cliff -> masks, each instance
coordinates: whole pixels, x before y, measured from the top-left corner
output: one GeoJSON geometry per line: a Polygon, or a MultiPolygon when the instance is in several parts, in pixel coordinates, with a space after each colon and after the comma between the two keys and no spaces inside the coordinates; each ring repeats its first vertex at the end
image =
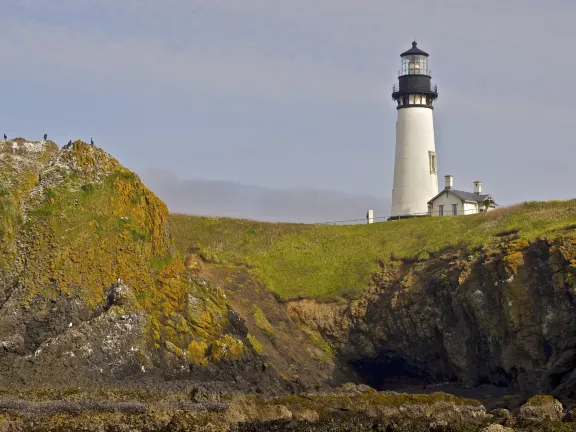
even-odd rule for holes
{"type": "MultiPolygon", "coordinates": [[[[175,215],[133,174],[102,149],[77,141],[60,149],[54,142],[30,142],[20,139],[0,143],[0,366],[0,418],[34,430],[23,413],[30,411],[58,423],[57,413],[98,412],[124,413],[135,422],[160,422],[148,430],[187,430],[182,428],[165,429],[182,411],[241,430],[310,430],[301,425],[310,422],[331,431],[333,417],[344,430],[348,422],[365,422],[367,429],[396,420],[424,427],[431,425],[427,414],[397,418],[404,410],[384,408],[400,404],[387,390],[432,394],[441,390],[479,399],[489,408],[519,408],[531,395],[552,394],[569,409],[576,396],[576,357],[574,313],[576,277],[576,201],[528,203],[477,216],[417,219],[358,226],[323,226],[261,223],[252,221],[175,215]],[[351,395],[324,393],[347,382],[370,385],[351,395]]],[[[480,430],[496,419],[466,407],[466,430],[480,430]]],[[[416,413],[430,413],[429,405],[438,402],[437,395],[419,398],[416,413]]],[[[450,398],[452,414],[464,402],[450,398]]]]}
{"type": "Polygon", "coordinates": [[[260,340],[262,357],[287,360],[307,386],[319,381],[336,384],[346,380],[365,382],[378,389],[401,388],[422,391],[423,386],[450,382],[464,388],[495,386],[488,394],[506,401],[517,395],[516,404],[538,392],[550,393],[569,403],[574,397],[574,318],[576,262],[576,201],[531,202],[482,215],[408,220],[362,226],[321,226],[258,223],[253,221],[174,215],[170,217],[178,248],[201,267],[199,273],[224,286],[232,305],[242,311],[250,333],[260,340]],[[286,350],[286,339],[298,342],[286,350]]]}
{"type": "Polygon", "coordinates": [[[3,370],[0,380],[3,385],[81,385],[90,383],[172,378],[189,375],[190,367],[201,366],[204,374],[209,377],[212,364],[231,362],[224,370],[235,376],[236,361],[259,372],[259,359],[244,333],[241,321],[229,307],[223,291],[187,271],[170,235],[167,207],[141,183],[140,179],[99,148],[77,141],[60,149],[54,142],[28,142],[23,139],[0,143],[0,281],[0,364],[3,370]]]}

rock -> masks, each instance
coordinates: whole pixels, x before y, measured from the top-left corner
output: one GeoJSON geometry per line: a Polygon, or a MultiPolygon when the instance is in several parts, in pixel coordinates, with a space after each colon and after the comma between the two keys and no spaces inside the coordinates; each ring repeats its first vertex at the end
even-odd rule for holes
{"type": "Polygon", "coordinates": [[[572,407],[574,408],[569,409],[565,415],[562,420],[564,422],[576,422],[576,407],[572,407]]]}
{"type": "Polygon", "coordinates": [[[15,334],[0,342],[0,349],[6,352],[19,353],[23,351],[24,345],[24,338],[19,334],[15,334]]]}
{"type": "Polygon", "coordinates": [[[111,305],[114,305],[126,307],[136,307],[137,303],[136,297],[132,289],[127,284],[120,282],[113,287],[108,299],[111,305]]]}
{"type": "Polygon", "coordinates": [[[359,392],[364,393],[372,392],[373,393],[377,391],[373,389],[373,388],[365,384],[360,384],[356,387],[359,392]]]}
{"type": "Polygon", "coordinates": [[[319,414],[315,411],[310,409],[304,408],[300,410],[298,410],[293,412],[293,419],[297,421],[303,421],[311,423],[316,422],[319,420],[319,414]]]}
{"type": "Polygon", "coordinates": [[[493,421],[497,424],[505,426],[512,426],[514,423],[514,419],[512,415],[509,410],[501,408],[492,410],[488,414],[493,415],[493,421]]]}
{"type": "Polygon", "coordinates": [[[489,426],[481,430],[483,431],[480,432],[514,432],[514,430],[510,428],[502,426],[503,425],[497,424],[493,424],[489,426]]]}
{"type": "Polygon", "coordinates": [[[539,424],[550,422],[560,422],[562,419],[562,404],[551,396],[543,395],[536,395],[528,400],[525,404],[520,407],[518,418],[519,422],[524,425],[539,424]]]}
{"type": "Polygon", "coordinates": [[[360,394],[361,393],[375,393],[376,391],[371,387],[365,384],[356,384],[349,382],[342,385],[339,390],[344,393],[351,396],[360,394]]]}

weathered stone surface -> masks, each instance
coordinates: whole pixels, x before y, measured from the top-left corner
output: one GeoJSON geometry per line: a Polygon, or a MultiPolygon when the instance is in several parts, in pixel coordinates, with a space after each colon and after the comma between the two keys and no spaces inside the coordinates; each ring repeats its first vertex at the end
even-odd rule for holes
{"type": "Polygon", "coordinates": [[[557,400],[550,396],[537,395],[531,398],[520,408],[518,416],[518,421],[522,424],[528,425],[533,424],[540,424],[552,422],[560,422],[562,419],[563,408],[561,403],[557,400]]]}
{"type": "Polygon", "coordinates": [[[482,429],[482,432],[513,432],[514,430],[510,428],[503,426],[499,424],[494,424],[482,429]]]}
{"type": "Polygon", "coordinates": [[[502,408],[492,410],[488,412],[493,418],[493,422],[500,425],[507,426],[512,426],[514,423],[514,419],[510,411],[502,408]]]}

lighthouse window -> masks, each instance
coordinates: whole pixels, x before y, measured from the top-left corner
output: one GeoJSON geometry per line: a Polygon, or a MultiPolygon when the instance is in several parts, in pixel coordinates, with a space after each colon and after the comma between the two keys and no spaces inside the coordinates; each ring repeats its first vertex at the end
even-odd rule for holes
{"type": "Polygon", "coordinates": [[[415,95],[411,94],[410,96],[409,94],[409,104],[415,104],[415,95]]]}
{"type": "Polygon", "coordinates": [[[429,75],[428,65],[428,61],[426,57],[421,55],[412,55],[403,57],[402,64],[401,75],[429,75]]]}
{"type": "Polygon", "coordinates": [[[436,157],[436,153],[432,151],[429,151],[429,159],[430,173],[432,174],[436,174],[437,172],[437,166],[436,157]]]}

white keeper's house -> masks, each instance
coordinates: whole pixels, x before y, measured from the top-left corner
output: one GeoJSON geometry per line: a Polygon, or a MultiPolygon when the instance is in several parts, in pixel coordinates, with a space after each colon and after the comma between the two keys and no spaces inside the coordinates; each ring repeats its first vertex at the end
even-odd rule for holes
{"type": "Polygon", "coordinates": [[[489,194],[482,194],[482,182],[478,181],[474,181],[474,193],[468,192],[453,189],[453,176],[447,175],[445,178],[445,189],[438,194],[428,202],[428,211],[431,216],[452,216],[476,214],[490,211],[495,209],[497,205],[489,194]]]}

